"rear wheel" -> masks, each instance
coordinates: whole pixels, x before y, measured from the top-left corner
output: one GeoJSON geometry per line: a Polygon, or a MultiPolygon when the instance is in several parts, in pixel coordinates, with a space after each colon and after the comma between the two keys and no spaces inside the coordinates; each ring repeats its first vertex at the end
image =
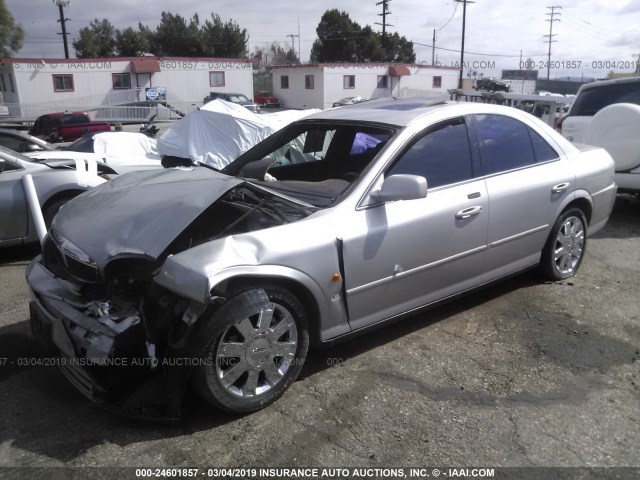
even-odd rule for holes
{"type": "Polygon", "coordinates": [[[194,372],[195,387],[203,398],[214,406],[235,413],[246,413],[258,410],[276,401],[299,375],[308,351],[309,342],[308,323],[303,307],[293,294],[283,287],[264,287],[273,308],[252,316],[231,318],[217,324],[206,325],[205,331],[210,341],[206,349],[203,365],[194,372]]]}
{"type": "Polygon", "coordinates": [[[561,280],[573,276],[578,269],[584,256],[586,244],[586,221],[584,213],[579,208],[571,208],[559,216],[554,225],[542,253],[541,262],[541,268],[544,276],[552,280],[561,280]]]}

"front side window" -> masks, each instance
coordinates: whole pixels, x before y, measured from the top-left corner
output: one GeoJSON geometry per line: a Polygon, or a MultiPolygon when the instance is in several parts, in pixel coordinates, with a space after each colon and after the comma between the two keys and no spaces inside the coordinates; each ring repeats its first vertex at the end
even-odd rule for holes
{"type": "Polygon", "coordinates": [[[280,85],[282,89],[288,89],[289,87],[289,77],[288,75],[284,75],[280,77],[280,85]]]}
{"type": "Polygon", "coordinates": [[[388,88],[388,76],[384,75],[381,75],[377,76],[377,88],[388,88]]]}
{"type": "Polygon", "coordinates": [[[524,167],[535,164],[536,160],[529,134],[529,127],[517,120],[503,115],[475,115],[475,120],[477,127],[483,165],[485,174],[492,174],[524,167]]]}
{"type": "Polygon", "coordinates": [[[343,78],[343,88],[346,89],[351,89],[355,88],[355,75],[344,75],[343,78]]]}
{"type": "Polygon", "coordinates": [[[432,84],[433,88],[441,88],[442,84],[442,77],[440,76],[435,76],[434,75],[432,84]]]}
{"type": "Polygon", "coordinates": [[[314,89],[314,75],[305,75],[305,89],[314,89]]]}
{"type": "Polygon", "coordinates": [[[223,71],[211,71],[213,72],[209,72],[209,76],[210,84],[211,87],[224,87],[225,85],[225,72],[223,71]]]}
{"type": "Polygon", "coordinates": [[[73,75],[69,74],[70,75],[53,75],[54,89],[55,92],[63,92],[74,91],[73,75]]]}
{"type": "Polygon", "coordinates": [[[131,89],[131,78],[129,73],[113,73],[112,76],[113,89],[131,89]]]}
{"type": "Polygon", "coordinates": [[[429,128],[418,137],[393,165],[386,175],[403,174],[410,174],[426,177],[429,188],[437,187],[455,183],[473,178],[472,160],[467,128],[463,117],[443,122],[429,128]]]}

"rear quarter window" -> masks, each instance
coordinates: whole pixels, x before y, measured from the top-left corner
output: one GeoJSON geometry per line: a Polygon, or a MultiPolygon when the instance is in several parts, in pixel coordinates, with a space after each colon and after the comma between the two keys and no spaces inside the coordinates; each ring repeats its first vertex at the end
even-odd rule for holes
{"type": "Polygon", "coordinates": [[[601,109],[612,104],[619,103],[631,103],[640,105],[640,82],[613,84],[600,87],[590,88],[583,90],[577,97],[570,112],[570,116],[593,116],[601,109]]]}

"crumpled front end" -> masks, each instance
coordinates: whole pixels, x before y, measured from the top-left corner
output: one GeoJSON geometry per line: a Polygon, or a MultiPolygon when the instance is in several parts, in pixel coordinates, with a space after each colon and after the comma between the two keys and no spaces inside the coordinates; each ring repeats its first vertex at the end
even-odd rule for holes
{"type": "MultiPolygon", "coordinates": [[[[56,259],[46,258],[53,242],[49,237],[43,256],[33,260],[27,270],[27,281],[31,291],[30,314],[33,334],[45,347],[67,379],[84,395],[98,404],[121,415],[155,421],[179,421],[181,414],[181,403],[193,368],[213,360],[205,356],[205,344],[190,339],[197,339],[198,320],[207,313],[209,321],[215,321],[218,308],[225,299],[219,299],[220,304],[207,305],[181,297],[153,283],[151,277],[143,274],[141,265],[137,265],[141,277],[136,279],[133,272],[124,272],[106,285],[81,282],[73,278],[68,270],[61,276],[62,270],[56,259]]],[[[256,291],[247,292],[235,298],[235,302],[242,301],[245,295],[257,314],[272,307],[262,290],[256,302],[256,291]]]]}
{"type": "MultiPolygon", "coordinates": [[[[77,225],[71,218],[79,209],[86,219],[90,215],[77,204],[62,212],[45,239],[41,256],[32,261],[27,270],[27,280],[31,293],[31,320],[33,332],[57,359],[62,371],[75,387],[92,400],[125,415],[156,420],[177,420],[180,416],[180,406],[192,369],[212,359],[206,358],[195,333],[203,323],[216,320],[222,306],[235,302],[247,302],[256,314],[272,308],[265,293],[256,300],[254,290],[232,297],[184,294],[179,289],[161,286],[156,280],[167,257],[199,246],[206,249],[216,248],[213,240],[235,234],[269,228],[305,218],[312,210],[275,198],[273,194],[242,186],[236,186],[202,209],[200,214],[178,219],[182,229],[171,235],[153,236],[159,224],[152,215],[147,224],[142,217],[137,223],[137,232],[150,247],[141,251],[137,242],[120,241],[111,255],[104,252],[118,240],[118,235],[98,240],[98,234],[79,235],[78,230],[89,230],[90,226],[77,225]]],[[[111,221],[112,228],[129,228],[131,221],[122,214],[123,220],[119,223],[111,221]]],[[[100,225],[103,232],[108,230],[107,225],[100,225]]],[[[111,215],[119,219],[117,211],[111,215]]]]}

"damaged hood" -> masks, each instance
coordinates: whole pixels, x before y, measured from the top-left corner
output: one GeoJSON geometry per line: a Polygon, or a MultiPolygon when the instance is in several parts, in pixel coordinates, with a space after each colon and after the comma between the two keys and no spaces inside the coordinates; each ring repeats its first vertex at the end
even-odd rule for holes
{"type": "Polygon", "coordinates": [[[157,259],[176,237],[209,206],[231,189],[244,181],[221,174],[204,167],[197,167],[189,170],[170,169],[136,172],[127,174],[91,190],[63,205],[55,219],[52,228],[86,253],[102,269],[107,262],[117,257],[141,256],[153,260],[157,259]]]}

